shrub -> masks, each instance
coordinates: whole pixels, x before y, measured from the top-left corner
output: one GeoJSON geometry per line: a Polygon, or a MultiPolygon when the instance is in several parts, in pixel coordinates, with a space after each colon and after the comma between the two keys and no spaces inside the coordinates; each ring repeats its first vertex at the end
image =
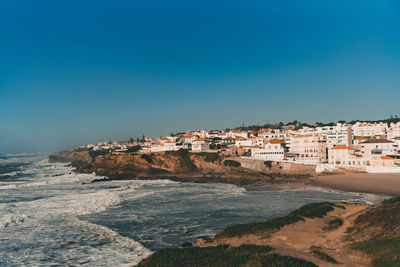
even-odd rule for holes
{"type": "Polygon", "coordinates": [[[153,164],[153,160],[152,157],[147,154],[142,154],[141,157],[143,159],[147,162],[151,164],[152,162],[153,164]]]}
{"type": "Polygon", "coordinates": [[[398,236],[397,238],[385,239],[382,240],[378,239],[371,239],[366,241],[360,242],[353,244],[353,249],[364,251],[365,253],[370,254],[374,257],[373,264],[376,266],[388,267],[393,266],[400,266],[399,257],[400,259],[400,239],[398,236]]]}
{"type": "Polygon", "coordinates": [[[324,252],[323,252],[321,247],[315,246],[311,246],[311,252],[320,259],[324,261],[336,264],[338,264],[337,260],[330,256],[324,252]]]}
{"type": "Polygon", "coordinates": [[[272,161],[264,161],[264,163],[270,170],[272,166],[272,161]]]}
{"type": "Polygon", "coordinates": [[[288,256],[283,256],[276,254],[267,254],[274,249],[268,246],[246,245],[242,245],[238,247],[230,247],[226,244],[221,246],[211,247],[193,247],[181,249],[163,249],[156,252],[148,258],[139,263],[138,266],[220,266],[236,266],[261,264],[265,266],[290,266],[313,267],[317,265],[310,262],[292,257],[288,256]]]}
{"type": "Polygon", "coordinates": [[[198,153],[193,153],[194,155],[204,157],[204,160],[207,162],[211,162],[213,163],[217,161],[220,161],[220,158],[218,153],[202,152],[198,153]]]}
{"type": "Polygon", "coordinates": [[[128,153],[132,153],[133,151],[133,153],[138,151],[142,148],[141,147],[140,145],[136,145],[136,146],[129,147],[126,151],[128,153]]]}
{"type": "Polygon", "coordinates": [[[343,220],[340,218],[336,218],[328,222],[328,225],[327,230],[333,230],[338,228],[343,225],[343,220]]]}
{"type": "Polygon", "coordinates": [[[193,170],[197,169],[197,168],[191,159],[190,156],[191,155],[188,150],[184,149],[180,149],[177,151],[169,151],[165,152],[167,156],[168,155],[172,155],[178,157],[179,162],[182,169],[187,170],[193,170]]]}
{"type": "Polygon", "coordinates": [[[224,166],[235,167],[240,167],[241,165],[241,163],[237,161],[233,160],[225,160],[224,162],[224,166]]]}
{"type": "Polygon", "coordinates": [[[253,234],[263,232],[267,233],[277,231],[282,227],[289,224],[295,223],[306,218],[313,218],[317,217],[320,218],[324,217],[327,213],[333,210],[336,205],[333,203],[324,202],[320,203],[315,203],[307,204],[301,207],[290,213],[286,216],[267,220],[267,221],[233,225],[228,227],[216,235],[215,238],[232,237],[236,236],[240,236],[248,234],[253,234]]]}
{"type": "Polygon", "coordinates": [[[89,151],[89,153],[90,157],[94,160],[95,158],[99,156],[103,156],[111,152],[108,150],[102,150],[94,151],[93,150],[89,151]]]}

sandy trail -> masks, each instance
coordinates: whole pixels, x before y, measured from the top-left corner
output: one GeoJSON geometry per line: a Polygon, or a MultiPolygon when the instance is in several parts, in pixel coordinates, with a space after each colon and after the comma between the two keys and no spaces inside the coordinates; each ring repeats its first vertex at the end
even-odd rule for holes
{"type": "Polygon", "coordinates": [[[320,266],[371,266],[371,258],[365,254],[359,251],[352,250],[350,242],[346,240],[347,236],[346,232],[347,228],[353,226],[353,222],[361,212],[365,210],[368,206],[364,205],[350,204],[343,204],[347,209],[337,208],[322,218],[307,219],[284,227],[277,232],[270,234],[248,235],[238,238],[228,238],[213,240],[215,241],[201,246],[213,246],[223,244],[228,244],[234,246],[239,246],[243,244],[268,245],[276,249],[273,251],[280,254],[304,259],[315,263],[320,266]],[[322,251],[337,260],[340,264],[333,264],[322,260],[312,254],[310,248],[312,246],[317,246],[321,247],[322,251]],[[337,217],[343,219],[343,225],[336,229],[328,229],[328,223],[337,217]]]}

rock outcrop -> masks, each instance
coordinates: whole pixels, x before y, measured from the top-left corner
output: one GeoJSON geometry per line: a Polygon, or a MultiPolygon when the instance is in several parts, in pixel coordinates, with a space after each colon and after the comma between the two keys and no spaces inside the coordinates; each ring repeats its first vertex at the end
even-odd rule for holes
{"type": "Polygon", "coordinates": [[[116,153],[92,151],[75,151],[63,151],[56,155],[50,156],[50,161],[69,162],[75,167],[77,172],[88,173],[94,173],[98,175],[109,177],[106,179],[155,179],[166,178],[177,181],[206,182],[220,182],[241,185],[270,182],[277,182],[285,180],[300,180],[311,176],[311,170],[299,167],[278,166],[274,163],[272,168],[265,168],[261,171],[256,168],[245,167],[249,164],[249,160],[244,160],[238,157],[225,156],[217,153],[192,153],[186,150],[173,151],[148,154],[124,153],[116,153]],[[240,167],[228,166],[223,162],[227,160],[239,163],[240,167]]]}

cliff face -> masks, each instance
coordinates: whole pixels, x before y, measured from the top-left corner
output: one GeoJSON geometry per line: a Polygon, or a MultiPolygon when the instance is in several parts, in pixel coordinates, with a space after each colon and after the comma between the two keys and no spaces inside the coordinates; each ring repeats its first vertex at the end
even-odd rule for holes
{"type": "Polygon", "coordinates": [[[81,152],[73,151],[62,151],[55,155],[50,155],[49,157],[49,161],[52,162],[74,162],[91,163],[93,160],[89,152],[90,151],[79,151],[81,152]]]}
{"type": "Polygon", "coordinates": [[[237,157],[226,156],[216,153],[191,153],[185,150],[147,154],[122,153],[118,154],[113,153],[89,151],[64,151],[54,156],[50,156],[50,161],[71,162],[72,166],[76,167],[76,171],[86,173],[94,173],[114,179],[137,178],[147,178],[151,179],[164,178],[183,181],[186,180],[196,182],[224,182],[242,185],[268,181],[272,181],[273,178],[286,178],[296,179],[310,176],[311,171],[307,169],[290,168],[277,166],[274,162],[272,168],[264,167],[262,169],[250,167],[249,162],[237,157]],[[228,161],[239,164],[240,167],[235,167],[224,162],[228,161]]]}

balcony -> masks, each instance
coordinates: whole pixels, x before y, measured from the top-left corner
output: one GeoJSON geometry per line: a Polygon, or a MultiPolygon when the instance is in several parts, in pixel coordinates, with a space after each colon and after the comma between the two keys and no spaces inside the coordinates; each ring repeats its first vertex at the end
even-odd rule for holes
{"type": "Polygon", "coordinates": [[[378,155],[378,154],[382,154],[382,149],[373,149],[372,151],[371,149],[371,154],[378,155]]]}

